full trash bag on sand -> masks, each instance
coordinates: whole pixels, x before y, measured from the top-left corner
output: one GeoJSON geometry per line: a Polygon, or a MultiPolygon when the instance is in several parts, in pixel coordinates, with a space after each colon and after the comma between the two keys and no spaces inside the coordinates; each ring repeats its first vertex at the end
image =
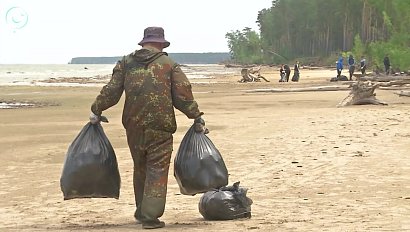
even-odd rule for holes
{"type": "Polygon", "coordinates": [[[206,192],[210,190],[219,188],[228,184],[228,172],[222,157],[220,153],[210,139],[206,136],[204,132],[196,132],[194,128],[195,124],[189,129],[182,140],[174,161],[174,175],[180,188],[180,192],[185,195],[193,195],[206,192]]]}
{"type": "Polygon", "coordinates": [[[234,186],[228,186],[215,190],[206,192],[201,198],[199,204],[199,210],[201,214],[205,219],[210,220],[229,220],[241,218],[251,218],[251,208],[252,200],[246,196],[247,192],[246,188],[239,188],[239,181],[232,185],[234,186]]]}
{"type": "Polygon", "coordinates": [[[66,156],[60,182],[61,189],[64,195],[64,200],[76,198],[119,198],[120,188],[120,178],[116,156],[113,147],[105,134],[100,123],[96,124],[87,123],[80,132],[69,147],[66,156]]]}

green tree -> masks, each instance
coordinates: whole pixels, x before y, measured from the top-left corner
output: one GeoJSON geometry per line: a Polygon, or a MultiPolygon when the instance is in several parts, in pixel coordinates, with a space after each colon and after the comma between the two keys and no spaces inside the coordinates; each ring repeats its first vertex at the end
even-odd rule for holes
{"type": "Polygon", "coordinates": [[[365,55],[366,51],[366,49],[365,45],[362,41],[359,35],[360,34],[357,34],[354,39],[354,45],[352,51],[353,54],[357,59],[365,55]]]}
{"type": "Polygon", "coordinates": [[[370,61],[380,62],[385,53],[389,53],[393,64],[402,69],[409,68],[410,26],[410,0],[404,0],[279,0],[273,0],[272,5],[258,12],[257,21],[259,28],[259,35],[253,31],[245,29],[241,31],[232,32],[227,34],[230,50],[235,59],[243,63],[255,62],[276,63],[303,57],[310,57],[316,59],[332,56],[337,52],[352,53],[357,57],[365,54],[370,61]],[[260,47],[264,52],[262,57],[260,47]]]}
{"type": "Polygon", "coordinates": [[[231,56],[232,59],[238,63],[262,63],[263,61],[262,49],[259,35],[254,31],[249,28],[246,28],[241,31],[233,31],[226,34],[225,36],[228,40],[228,45],[231,56]]]}

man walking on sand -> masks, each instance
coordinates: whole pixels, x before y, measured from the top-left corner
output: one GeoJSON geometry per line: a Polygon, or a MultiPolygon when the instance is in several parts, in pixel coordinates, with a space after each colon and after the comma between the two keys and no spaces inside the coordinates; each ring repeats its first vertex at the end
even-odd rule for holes
{"type": "Polygon", "coordinates": [[[122,118],[122,123],[126,130],[128,144],[134,163],[134,171],[133,178],[136,209],[134,216],[138,223],[142,223],[144,229],[163,228],[166,224],[158,219],[164,214],[166,199],[168,174],[173,145],[173,134],[177,129],[174,107],[182,112],[190,119],[195,119],[195,123],[204,124],[198,105],[193,96],[190,83],[178,64],[168,57],[163,50],[171,44],[164,38],[164,30],[160,27],[149,27],[144,30],[144,36],[140,44],[142,48],[122,58],[113,69],[112,77],[108,84],[104,86],[91,107],[90,123],[99,123],[103,111],[118,103],[124,91],[125,93],[125,100],[122,118]]]}

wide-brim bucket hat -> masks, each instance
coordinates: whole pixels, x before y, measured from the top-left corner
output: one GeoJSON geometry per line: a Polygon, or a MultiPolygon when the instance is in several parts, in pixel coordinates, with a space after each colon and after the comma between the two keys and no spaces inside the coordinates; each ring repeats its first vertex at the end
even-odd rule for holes
{"type": "Polygon", "coordinates": [[[170,42],[166,40],[165,41],[164,30],[162,27],[147,27],[144,31],[144,36],[143,38],[138,44],[142,46],[144,44],[148,42],[151,42],[162,43],[164,48],[170,46],[170,42]]]}

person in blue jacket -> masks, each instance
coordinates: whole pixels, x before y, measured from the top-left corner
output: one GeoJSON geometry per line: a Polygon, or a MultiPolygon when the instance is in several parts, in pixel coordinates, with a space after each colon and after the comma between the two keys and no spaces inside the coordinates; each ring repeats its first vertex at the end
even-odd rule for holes
{"type": "Polygon", "coordinates": [[[337,73],[337,77],[340,77],[341,73],[343,69],[343,58],[341,55],[336,63],[337,73]]]}

